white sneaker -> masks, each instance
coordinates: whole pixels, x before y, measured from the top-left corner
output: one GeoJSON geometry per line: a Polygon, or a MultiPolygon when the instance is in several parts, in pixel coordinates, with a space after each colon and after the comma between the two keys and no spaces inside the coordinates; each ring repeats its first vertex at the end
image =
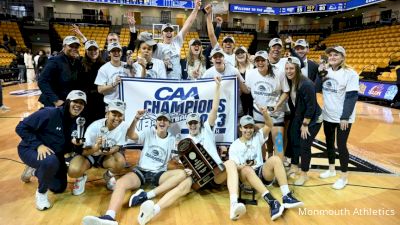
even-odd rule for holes
{"type": "Polygon", "coordinates": [[[51,205],[48,199],[48,190],[47,192],[43,194],[38,192],[38,190],[37,189],[35,197],[36,199],[36,207],[37,209],[42,211],[43,210],[49,209],[51,206],[51,205]]]}
{"type": "Polygon", "coordinates": [[[344,188],[347,184],[348,183],[348,179],[347,178],[343,179],[345,178],[339,178],[332,186],[333,189],[340,190],[344,188]]]}
{"type": "Polygon", "coordinates": [[[332,171],[328,170],[319,174],[320,178],[325,179],[327,178],[336,176],[336,171],[330,172],[332,171]]]}
{"type": "Polygon", "coordinates": [[[77,178],[73,186],[72,194],[76,196],[79,195],[83,194],[85,190],[85,184],[87,180],[87,175],[85,174],[81,177],[77,178]]]}
{"type": "Polygon", "coordinates": [[[244,204],[242,203],[233,203],[230,208],[230,219],[232,220],[236,220],[240,218],[240,217],[246,213],[246,208],[244,204]]]}
{"type": "Polygon", "coordinates": [[[26,166],[23,172],[20,177],[23,182],[28,183],[30,182],[30,178],[35,175],[34,174],[34,173],[36,169],[28,166],[26,166]]]}
{"type": "Polygon", "coordinates": [[[109,170],[107,170],[103,175],[103,177],[106,182],[106,188],[111,191],[113,191],[116,184],[116,178],[112,175],[109,174],[109,170]]]}
{"type": "Polygon", "coordinates": [[[151,220],[154,216],[154,202],[151,200],[147,200],[140,206],[140,210],[137,220],[138,218],[138,222],[140,225],[144,225],[151,220]]]}

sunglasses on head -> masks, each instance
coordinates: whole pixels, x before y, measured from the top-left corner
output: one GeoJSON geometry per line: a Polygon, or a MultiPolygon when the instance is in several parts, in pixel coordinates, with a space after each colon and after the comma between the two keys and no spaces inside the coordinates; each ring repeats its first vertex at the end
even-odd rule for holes
{"type": "Polygon", "coordinates": [[[194,120],[193,121],[189,121],[188,124],[190,125],[194,125],[192,124],[196,125],[200,122],[194,120]]]}

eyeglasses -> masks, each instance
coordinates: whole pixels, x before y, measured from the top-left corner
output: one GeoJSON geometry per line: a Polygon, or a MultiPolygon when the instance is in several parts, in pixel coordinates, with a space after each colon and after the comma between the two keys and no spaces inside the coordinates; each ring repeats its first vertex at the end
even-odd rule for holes
{"type": "Polygon", "coordinates": [[[200,122],[194,120],[193,121],[189,121],[188,124],[191,125],[196,125],[200,122]]]}

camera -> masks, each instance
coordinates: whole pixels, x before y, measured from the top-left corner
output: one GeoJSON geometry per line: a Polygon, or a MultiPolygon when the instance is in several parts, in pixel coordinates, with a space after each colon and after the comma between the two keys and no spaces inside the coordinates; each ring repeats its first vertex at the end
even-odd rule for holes
{"type": "Polygon", "coordinates": [[[146,70],[151,70],[153,67],[153,63],[152,62],[148,62],[146,66],[146,70]]]}

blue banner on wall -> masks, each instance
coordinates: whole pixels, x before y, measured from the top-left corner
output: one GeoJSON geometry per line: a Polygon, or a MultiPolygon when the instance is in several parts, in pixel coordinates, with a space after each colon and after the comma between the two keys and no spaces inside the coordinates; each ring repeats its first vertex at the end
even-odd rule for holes
{"type": "Polygon", "coordinates": [[[279,8],[275,7],[259,6],[250,5],[234,4],[230,4],[230,9],[228,9],[232,12],[248,13],[261,14],[279,14],[279,8]]]}
{"type": "Polygon", "coordinates": [[[398,90],[397,86],[394,84],[385,83],[381,83],[369,81],[360,81],[359,95],[375,98],[387,100],[393,100],[394,96],[397,94],[398,90]]]}
{"type": "MultiPolygon", "coordinates": [[[[160,7],[181,8],[194,8],[194,1],[182,0],[76,0],[77,1],[85,2],[98,3],[116,4],[127,5],[147,6],[160,7]]],[[[71,0],[71,1],[75,1],[75,0],[71,0]]]]}

